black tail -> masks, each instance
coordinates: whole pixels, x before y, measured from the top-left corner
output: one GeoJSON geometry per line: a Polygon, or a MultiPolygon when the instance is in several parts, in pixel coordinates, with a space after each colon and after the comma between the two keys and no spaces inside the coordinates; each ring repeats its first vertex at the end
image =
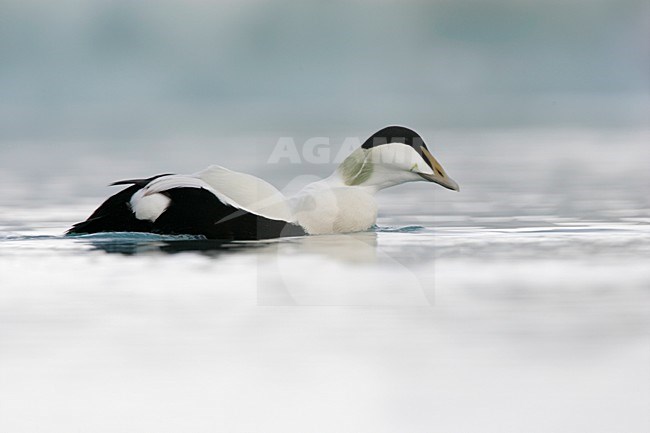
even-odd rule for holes
{"type": "Polygon", "coordinates": [[[110,185],[123,185],[128,184],[132,185],[110,197],[97,208],[87,220],[75,224],[65,233],[70,234],[86,234],[102,232],[117,232],[121,231],[144,232],[151,231],[152,225],[152,221],[146,221],[138,220],[133,213],[130,207],[130,201],[132,196],[139,190],[155,179],[168,174],[164,174],[145,179],[139,179],[120,181],[116,182],[110,185]]]}

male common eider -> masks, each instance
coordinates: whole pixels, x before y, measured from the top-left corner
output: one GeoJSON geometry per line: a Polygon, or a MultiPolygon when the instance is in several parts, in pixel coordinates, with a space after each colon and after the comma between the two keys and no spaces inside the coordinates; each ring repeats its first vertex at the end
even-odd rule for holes
{"type": "Polygon", "coordinates": [[[123,180],[111,185],[131,185],[107,199],[87,220],[76,224],[68,230],[68,234],[84,234],[102,232],[147,232],[159,234],[179,234],[202,235],[209,239],[246,240],[266,239],[287,236],[356,232],[369,229],[376,221],[377,207],[373,196],[378,190],[411,181],[429,181],[455,191],[459,190],[458,184],[448,176],[417,133],[405,127],[391,126],[380,130],[366,140],[363,145],[347,157],[330,177],[310,184],[294,196],[288,198],[270,184],[253,176],[214,166],[190,175],[163,174],[145,179],[123,180]]]}

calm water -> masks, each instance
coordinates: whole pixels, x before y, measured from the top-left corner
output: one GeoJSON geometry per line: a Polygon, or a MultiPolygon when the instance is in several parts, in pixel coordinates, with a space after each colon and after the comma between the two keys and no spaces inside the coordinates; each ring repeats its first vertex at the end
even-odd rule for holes
{"type": "Polygon", "coordinates": [[[209,162],[259,174],[287,192],[332,170],[332,165],[266,164],[276,139],[235,137],[229,146],[188,140],[151,143],[2,143],[0,167],[0,428],[2,432],[81,431],[106,432],[182,431],[519,432],[646,432],[650,427],[650,183],[649,131],[561,131],[427,132],[433,152],[462,189],[458,194],[423,184],[401,186],[381,193],[379,227],[366,233],[234,244],[137,234],[62,237],[69,225],[86,217],[111,190],[104,186],[117,179],[167,172],[193,172],[209,162]]]}

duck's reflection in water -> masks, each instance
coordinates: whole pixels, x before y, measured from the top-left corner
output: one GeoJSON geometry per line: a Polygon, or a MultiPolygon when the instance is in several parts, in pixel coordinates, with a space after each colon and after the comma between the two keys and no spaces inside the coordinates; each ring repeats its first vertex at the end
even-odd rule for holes
{"type": "Polygon", "coordinates": [[[87,237],[79,237],[79,241],[91,245],[92,249],[112,253],[126,255],[134,255],[158,253],[172,254],[193,252],[209,256],[216,256],[239,252],[246,252],[264,255],[284,254],[293,255],[318,255],[333,259],[354,263],[362,262],[371,263],[376,261],[377,233],[371,232],[360,232],[362,233],[283,238],[260,241],[240,241],[162,237],[123,237],[119,236],[87,237]]]}
{"type": "Polygon", "coordinates": [[[91,241],[92,248],[106,252],[127,255],[194,253],[214,259],[232,258],[249,269],[257,291],[257,305],[430,305],[433,299],[432,268],[425,268],[410,261],[408,256],[396,255],[392,249],[381,248],[379,240],[381,233],[371,232],[362,233],[298,237],[252,242],[234,242],[214,240],[186,239],[162,239],[154,240],[132,239],[96,239],[91,241]]]}
{"type": "Polygon", "coordinates": [[[258,301],[259,305],[312,306],[430,306],[433,300],[433,270],[410,262],[407,256],[395,255],[381,246],[381,235],[372,231],[354,234],[305,237],[293,242],[282,242],[264,250],[264,254],[258,255],[258,301]]]}
{"type": "Polygon", "coordinates": [[[193,252],[208,256],[217,256],[243,250],[263,247],[265,244],[251,243],[235,243],[225,240],[189,239],[175,240],[176,239],[162,240],[124,239],[104,239],[87,241],[93,249],[106,252],[131,256],[132,255],[152,254],[159,253],[172,254],[193,252]]]}

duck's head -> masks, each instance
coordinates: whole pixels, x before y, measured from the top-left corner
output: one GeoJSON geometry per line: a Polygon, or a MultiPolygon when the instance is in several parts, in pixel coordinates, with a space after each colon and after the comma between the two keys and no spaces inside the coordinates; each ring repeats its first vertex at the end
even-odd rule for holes
{"type": "Polygon", "coordinates": [[[434,157],[419,134],[409,128],[398,126],[389,126],[378,131],[366,140],[361,147],[348,156],[339,167],[337,172],[345,184],[351,186],[366,186],[380,189],[406,182],[415,181],[426,181],[436,183],[448,189],[459,191],[459,185],[448,176],[442,166],[434,157]]]}

